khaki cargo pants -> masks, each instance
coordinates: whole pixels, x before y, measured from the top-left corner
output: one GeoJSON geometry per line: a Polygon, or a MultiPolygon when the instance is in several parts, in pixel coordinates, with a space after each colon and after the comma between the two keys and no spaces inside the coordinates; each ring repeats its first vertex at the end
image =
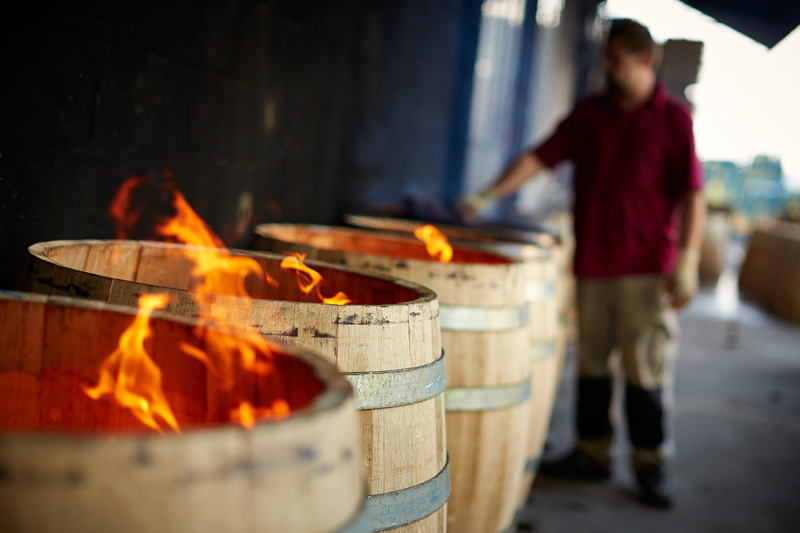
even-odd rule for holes
{"type": "Polygon", "coordinates": [[[665,391],[671,395],[672,368],[676,354],[679,332],[676,314],[669,304],[665,278],[655,275],[618,277],[610,280],[577,279],[578,341],[579,375],[577,408],[578,448],[604,464],[610,464],[609,450],[612,440],[612,427],[609,414],[613,385],[609,363],[613,350],[620,349],[625,380],[624,404],[629,438],[633,447],[633,469],[664,462],[663,446],[665,439],[665,391]]]}

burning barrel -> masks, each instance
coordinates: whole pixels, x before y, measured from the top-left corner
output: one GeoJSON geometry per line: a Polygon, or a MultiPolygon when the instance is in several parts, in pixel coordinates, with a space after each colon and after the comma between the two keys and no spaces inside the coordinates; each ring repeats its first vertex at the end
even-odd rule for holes
{"type": "MultiPolygon", "coordinates": [[[[462,243],[478,248],[511,256],[522,260],[524,264],[524,293],[529,311],[530,352],[532,360],[531,389],[531,418],[525,474],[519,494],[520,507],[526,502],[543,451],[566,351],[567,333],[563,313],[565,309],[562,264],[562,247],[557,239],[550,235],[542,233],[521,232],[511,233],[495,230],[436,224],[437,229],[455,244],[462,243]]],[[[345,221],[354,226],[383,231],[405,233],[413,233],[421,222],[395,218],[350,214],[345,216],[345,221]]]]}
{"type": "Polygon", "coordinates": [[[173,297],[166,310],[187,316],[201,316],[253,328],[260,333],[313,350],[335,365],[353,385],[361,428],[363,465],[369,488],[366,512],[373,530],[398,529],[405,532],[437,532],[445,530],[445,504],[450,492],[444,428],[444,368],[438,319],[438,301],[433,291],[410,282],[329,265],[305,264],[297,257],[211,249],[183,245],[133,241],[58,241],[31,245],[29,261],[20,279],[20,289],[50,294],[75,295],[108,302],[132,305],[140,294],[162,292],[173,297]],[[349,305],[327,305],[321,301],[342,303],[346,298],[335,290],[345,291],[349,305]]]}
{"type": "Polygon", "coordinates": [[[255,245],[263,249],[302,252],[320,260],[389,274],[427,285],[437,292],[440,302],[439,311],[447,373],[446,408],[447,443],[451,461],[452,494],[448,504],[448,526],[453,532],[501,532],[512,525],[526,454],[525,443],[528,430],[530,387],[530,359],[527,354],[528,332],[527,308],[523,296],[523,264],[511,258],[465,247],[455,247],[451,263],[441,263],[430,257],[423,244],[415,239],[359,230],[318,226],[273,224],[256,226],[255,245]]]}
{"type": "Polygon", "coordinates": [[[235,532],[368,532],[363,511],[365,491],[359,459],[358,423],[350,386],[329,364],[305,350],[205,321],[139,312],[135,309],[79,299],[6,292],[0,294],[0,385],[4,395],[0,407],[0,531],[235,532]],[[257,370],[237,362],[244,347],[253,350],[257,370]],[[214,367],[196,357],[202,353],[215,361],[214,367]]]}
{"type": "MultiPolygon", "coordinates": [[[[449,224],[431,223],[443,234],[449,239],[466,243],[480,243],[497,245],[508,242],[536,245],[546,247],[551,247],[558,244],[558,239],[547,233],[508,228],[500,229],[495,227],[463,226],[449,224]]],[[[355,214],[345,214],[344,221],[349,225],[360,228],[399,233],[412,233],[421,225],[428,224],[428,222],[400,218],[355,214]]]]}

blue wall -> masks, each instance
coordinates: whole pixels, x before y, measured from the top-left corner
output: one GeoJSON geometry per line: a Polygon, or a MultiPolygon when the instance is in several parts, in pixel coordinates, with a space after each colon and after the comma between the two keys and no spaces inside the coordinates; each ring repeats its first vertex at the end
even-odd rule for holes
{"type": "MultiPolygon", "coordinates": [[[[234,222],[242,197],[252,198],[253,223],[268,221],[336,223],[344,212],[400,205],[405,197],[441,206],[461,196],[482,6],[481,0],[338,0],[166,0],[118,1],[79,1],[42,7],[33,3],[5,7],[0,21],[5,79],[0,90],[0,288],[13,288],[29,244],[45,240],[113,237],[106,210],[121,181],[132,175],[157,175],[169,168],[191,205],[219,233],[234,222]]],[[[509,84],[516,68],[527,69],[531,54],[531,26],[509,53],[509,84]]],[[[527,126],[514,119],[510,123],[512,145],[527,126]]],[[[528,96],[518,87],[511,87],[511,99],[528,96]]],[[[582,5],[596,0],[566,0],[582,5]]],[[[246,237],[235,244],[247,246],[246,237]]]]}

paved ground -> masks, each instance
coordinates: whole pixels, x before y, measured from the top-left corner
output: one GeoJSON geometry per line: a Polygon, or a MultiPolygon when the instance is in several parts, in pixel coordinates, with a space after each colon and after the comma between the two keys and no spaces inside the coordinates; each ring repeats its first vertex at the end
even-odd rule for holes
{"type": "MultiPolygon", "coordinates": [[[[772,319],[753,307],[739,302],[735,292],[735,275],[727,271],[716,289],[705,289],[681,316],[683,334],[682,347],[676,370],[674,432],[676,445],[672,471],[677,503],[669,512],[642,507],[634,498],[634,482],[627,460],[627,447],[622,438],[624,430],[616,433],[614,477],[609,483],[587,484],[540,478],[536,482],[529,504],[520,514],[519,532],[553,533],[560,532],[644,532],[648,533],[699,532],[800,532],[800,384],[800,327],[772,319]]],[[[558,456],[568,448],[573,440],[572,417],[574,353],[569,357],[554,412],[546,458],[558,456]]]]}

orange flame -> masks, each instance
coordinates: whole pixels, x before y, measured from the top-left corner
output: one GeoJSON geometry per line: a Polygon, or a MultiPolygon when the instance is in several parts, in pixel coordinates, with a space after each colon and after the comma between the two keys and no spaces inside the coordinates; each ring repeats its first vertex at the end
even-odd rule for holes
{"type": "Polygon", "coordinates": [[[195,264],[191,271],[191,276],[203,280],[197,290],[201,292],[220,293],[248,297],[249,293],[245,286],[246,276],[253,274],[277,287],[277,282],[264,272],[260,264],[251,257],[232,256],[225,247],[221,239],[215,234],[201,217],[194,211],[180,192],[176,190],[173,193],[176,216],[156,228],[157,233],[165,237],[171,237],[182,243],[208,248],[216,248],[216,251],[186,249],[186,254],[195,264]]]}
{"type": "Polygon", "coordinates": [[[175,237],[179,242],[212,248],[226,248],[220,238],[215,234],[201,217],[194,211],[180,192],[176,190],[172,192],[174,200],[173,204],[176,210],[176,215],[156,229],[161,235],[175,237]]]}
{"type": "MultiPolygon", "coordinates": [[[[118,404],[128,409],[148,427],[163,433],[162,425],[157,421],[156,416],[174,430],[180,432],[179,425],[163,392],[161,371],[146,351],[144,343],[153,334],[148,321],[153,311],[166,306],[169,296],[162,294],[145,294],[139,298],[139,309],[133,322],[121,335],[117,349],[101,364],[99,382],[93,387],[82,387],[86,395],[95,400],[110,394],[118,404]]],[[[203,329],[202,322],[194,333],[199,337],[205,337],[207,352],[187,343],[181,343],[180,348],[187,355],[198,359],[205,364],[211,373],[218,376],[220,389],[230,391],[234,389],[236,373],[239,368],[260,376],[266,375],[274,370],[272,359],[273,353],[266,339],[252,330],[238,331],[233,335],[214,329],[203,329]]],[[[229,412],[229,418],[249,429],[253,427],[257,419],[270,418],[285,418],[292,412],[287,400],[279,398],[266,407],[262,406],[256,407],[246,400],[239,400],[239,406],[229,412]]]]}
{"type": "MultiPolygon", "coordinates": [[[[205,335],[208,353],[185,343],[181,343],[181,348],[185,353],[202,361],[212,373],[218,376],[221,390],[231,390],[234,386],[237,367],[256,375],[265,376],[274,370],[272,359],[273,354],[266,339],[258,333],[249,330],[237,331],[236,337],[213,329],[198,330],[197,335],[205,335]]],[[[247,400],[240,400],[238,407],[230,410],[229,419],[240,422],[246,429],[252,429],[258,419],[272,418],[281,419],[290,416],[291,409],[287,401],[279,398],[268,407],[256,407],[247,400]]]]}
{"type": "Polygon", "coordinates": [[[133,322],[121,335],[117,349],[101,364],[99,383],[94,387],[83,387],[84,392],[91,398],[96,400],[105,395],[112,395],[119,404],[129,409],[138,419],[151,428],[162,431],[161,427],[154,417],[158,415],[165,423],[176,431],[179,431],[178,424],[161,387],[161,371],[148,354],[144,346],[145,341],[152,333],[149,324],[149,318],[154,310],[165,307],[168,301],[168,296],[151,294],[139,297],[139,309],[133,322]]]}
{"type": "Polygon", "coordinates": [[[141,186],[145,178],[137,175],[126,180],[120,187],[114,197],[109,207],[109,215],[115,226],[116,239],[125,239],[130,235],[138,223],[142,208],[130,206],[132,191],[141,186]]]}
{"type": "Polygon", "coordinates": [[[230,416],[231,420],[237,421],[242,424],[245,428],[249,429],[253,428],[257,419],[268,418],[282,419],[287,417],[290,413],[290,408],[287,402],[282,399],[276,399],[270,407],[255,408],[250,402],[242,401],[236,409],[231,410],[230,416]]]}
{"type": "Polygon", "coordinates": [[[237,331],[235,336],[226,334],[212,329],[202,330],[202,325],[196,332],[198,336],[205,336],[208,353],[186,343],[181,343],[180,348],[188,355],[194,357],[204,363],[211,372],[219,377],[221,390],[232,390],[235,381],[236,369],[240,368],[263,377],[273,371],[272,352],[267,341],[262,335],[250,330],[237,331]]]}
{"type": "MultiPolygon", "coordinates": [[[[257,261],[250,257],[233,256],[224,246],[223,242],[191,207],[182,194],[166,181],[176,215],[156,226],[155,232],[166,240],[173,240],[191,246],[183,252],[193,264],[190,274],[198,283],[194,297],[200,304],[208,298],[207,293],[219,293],[244,297],[250,297],[245,285],[248,276],[254,275],[277,288],[278,282],[268,275],[257,261]]],[[[200,361],[204,364],[220,389],[232,393],[239,406],[228,411],[228,417],[251,429],[258,418],[285,418],[292,411],[286,399],[275,399],[270,406],[254,406],[251,402],[236,396],[237,377],[244,371],[257,376],[265,376],[274,371],[273,354],[266,339],[254,331],[237,331],[236,335],[226,334],[217,329],[203,329],[201,325],[195,333],[206,340],[204,349],[182,342],[180,348],[183,353],[200,361]]],[[[137,333],[140,350],[147,359],[138,369],[134,364],[121,365],[122,340],[128,342],[125,335],[121,338],[120,347],[107,360],[101,370],[101,380],[95,388],[85,390],[89,396],[96,399],[118,389],[131,379],[125,375],[114,380],[113,372],[118,366],[148,372],[148,380],[139,377],[137,383],[154,385],[149,390],[136,392],[145,399],[115,396],[118,402],[133,410],[134,414],[150,427],[162,431],[152,415],[156,414],[178,432],[178,424],[163,396],[160,371],[143,350],[144,339],[150,334],[148,329],[146,333],[137,333]],[[161,403],[147,403],[151,397],[161,403]]],[[[131,208],[132,191],[143,184],[146,177],[134,177],[125,181],[116,195],[108,212],[115,221],[118,238],[125,238],[138,225],[142,207],[138,205],[131,208]]],[[[303,264],[304,256],[286,257],[281,263],[282,268],[297,270],[299,287],[307,294],[315,292],[322,302],[343,305],[351,301],[342,291],[327,299],[321,294],[322,275],[303,264]]],[[[140,300],[140,314],[149,313],[160,306],[143,296],[140,300]]],[[[223,319],[228,310],[210,306],[202,311],[223,319]]],[[[167,296],[162,296],[161,308],[166,304],[167,296]]],[[[146,328],[148,320],[145,316],[143,324],[146,328]]],[[[165,172],[167,178],[173,177],[171,173],[165,172]]]]}
{"type": "Polygon", "coordinates": [[[437,228],[429,224],[415,228],[414,234],[417,238],[424,242],[428,253],[433,257],[438,257],[439,261],[443,263],[447,263],[451,261],[453,254],[452,246],[448,243],[447,239],[437,228]]]}
{"type": "Polygon", "coordinates": [[[331,297],[324,297],[321,292],[321,283],[323,279],[319,273],[305,264],[304,262],[306,254],[294,253],[283,258],[280,264],[281,268],[297,270],[298,281],[299,287],[304,293],[309,294],[316,289],[316,293],[323,303],[338,305],[345,305],[351,301],[345,293],[339,292],[335,295],[331,297]]]}

